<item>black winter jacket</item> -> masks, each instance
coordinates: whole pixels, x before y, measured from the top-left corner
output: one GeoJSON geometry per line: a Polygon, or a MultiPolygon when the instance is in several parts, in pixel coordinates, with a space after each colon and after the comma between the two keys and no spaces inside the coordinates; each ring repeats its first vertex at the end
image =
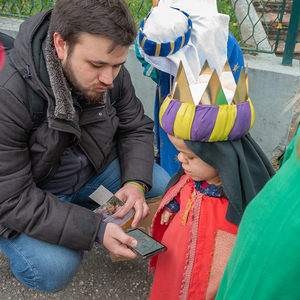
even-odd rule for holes
{"type": "Polygon", "coordinates": [[[50,82],[48,71],[51,66],[46,66],[45,53],[48,26],[51,15],[51,9],[34,16],[23,22],[15,41],[15,47],[11,51],[0,74],[0,191],[0,236],[9,239],[23,232],[28,236],[54,244],[59,244],[70,248],[87,250],[91,249],[101,222],[101,216],[77,205],[61,201],[50,193],[42,191],[39,186],[50,180],[59,166],[59,158],[67,146],[78,144],[90,160],[97,172],[103,171],[114,158],[119,157],[121,172],[121,183],[132,180],[139,180],[151,187],[154,156],[153,149],[153,122],[144,113],[141,102],[137,98],[128,72],[123,66],[118,76],[120,91],[120,97],[113,105],[109,99],[105,105],[96,105],[83,108],[79,118],[76,112],[70,121],[70,111],[74,111],[72,95],[68,89],[58,91],[63,97],[59,97],[54,93],[55,87],[50,82]],[[35,92],[47,102],[47,115],[45,120],[36,131],[32,131],[32,124],[29,104],[26,92],[25,80],[35,92]]]}

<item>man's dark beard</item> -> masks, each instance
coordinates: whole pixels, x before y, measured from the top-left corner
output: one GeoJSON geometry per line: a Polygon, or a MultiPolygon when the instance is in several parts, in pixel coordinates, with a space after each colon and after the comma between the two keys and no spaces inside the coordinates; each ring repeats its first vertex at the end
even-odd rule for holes
{"type": "Polygon", "coordinates": [[[87,104],[97,104],[97,103],[101,104],[105,104],[107,99],[107,89],[105,92],[93,95],[91,95],[87,94],[85,90],[80,90],[78,87],[79,85],[70,64],[70,56],[68,56],[66,62],[62,67],[64,74],[69,85],[73,93],[79,96],[79,98],[87,104]]]}
{"type": "Polygon", "coordinates": [[[95,98],[87,95],[82,91],[75,91],[72,87],[72,91],[79,96],[79,99],[86,104],[105,104],[107,99],[107,94],[108,90],[102,93],[98,93],[101,95],[97,98],[95,98]]]}

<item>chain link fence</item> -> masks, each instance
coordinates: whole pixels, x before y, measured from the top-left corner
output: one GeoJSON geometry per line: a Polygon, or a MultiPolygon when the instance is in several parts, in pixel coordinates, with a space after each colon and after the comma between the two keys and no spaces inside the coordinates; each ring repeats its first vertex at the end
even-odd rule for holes
{"type": "MultiPolygon", "coordinates": [[[[230,16],[230,22],[229,29],[239,41],[241,47],[244,51],[248,51],[272,53],[276,53],[280,41],[284,41],[287,33],[288,26],[293,0],[216,0],[219,11],[230,16]]],[[[55,4],[56,0],[1,0],[0,7],[0,16],[4,16],[25,19],[34,14],[44,10],[50,8],[55,4]]],[[[126,0],[129,7],[135,18],[137,25],[148,13],[152,6],[152,0],[126,0]]]]}
{"type": "Polygon", "coordinates": [[[229,0],[232,4],[232,11],[231,18],[234,18],[238,29],[235,35],[239,40],[243,50],[262,52],[275,53],[277,50],[280,42],[284,42],[286,37],[289,23],[293,0],[229,0]]]}
{"type": "Polygon", "coordinates": [[[40,0],[1,0],[0,9],[0,15],[3,16],[13,17],[18,18],[25,19],[37,13],[47,9],[53,7],[56,1],[54,0],[44,0],[46,1],[40,0]]]}

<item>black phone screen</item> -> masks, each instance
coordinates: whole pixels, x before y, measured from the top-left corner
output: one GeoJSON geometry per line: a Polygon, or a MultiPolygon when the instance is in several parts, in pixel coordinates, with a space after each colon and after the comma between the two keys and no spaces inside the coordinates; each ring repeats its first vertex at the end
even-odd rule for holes
{"type": "Polygon", "coordinates": [[[139,229],[135,229],[126,233],[131,236],[137,240],[138,241],[138,245],[136,247],[132,247],[137,253],[144,257],[149,257],[164,251],[166,250],[166,247],[139,229]]]}

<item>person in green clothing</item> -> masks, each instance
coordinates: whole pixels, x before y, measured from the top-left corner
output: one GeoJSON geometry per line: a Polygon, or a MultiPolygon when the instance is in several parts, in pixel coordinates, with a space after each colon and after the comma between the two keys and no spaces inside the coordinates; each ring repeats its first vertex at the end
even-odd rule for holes
{"type": "Polygon", "coordinates": [[[282,299],[287,300],[300,299],[300,260],[299,256],[300,246],[300,152],[300,130],[298,125],[297,133],[287,150],[282,161],[281,167],[277,173],[265,186],[247,207],[241,221],[236,241],[223,276],[217,295],[216,300],[227,299],[233,300],[238,299],[248,300],[249,299],[262,300],[282,299]]]}

